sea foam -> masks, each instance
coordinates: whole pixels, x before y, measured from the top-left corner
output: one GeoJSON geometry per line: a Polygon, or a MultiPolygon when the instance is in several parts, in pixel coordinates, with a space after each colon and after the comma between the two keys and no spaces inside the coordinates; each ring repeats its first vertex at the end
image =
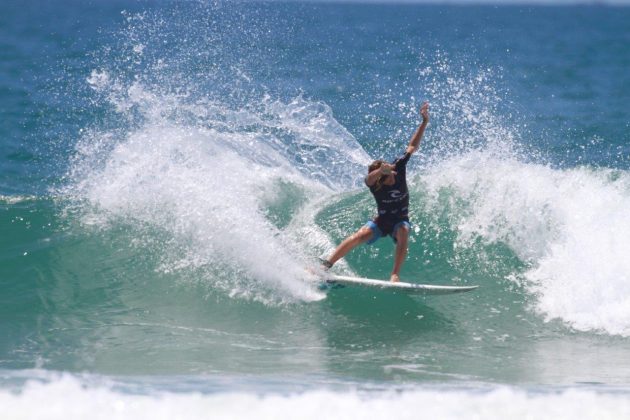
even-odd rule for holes
{"type": "Polygon", "coordinates": [[[96,419],[172,419],[176,418],[197,419],[248,419],[254,417],[260,419],[294,418],[301,419],[328,419],[347,418],[382,419],[395,417],[401,419],[459,419],[463,418],[510,419],[548,418],[561,419],[620,419],[630,417],[630,399],[626,392],[599,392],[587,389],[567,389],[530,392],[512,387],[495,386],[481,390],[436,389],[420,387],[401,391],[390,390],[365,392],[348,390],[336,391],[323,389],[300,392],[273,393],[237,392],[204,393],[144,392],[135,394],[117,390],[111,385],[87,385],[74,376],[65,375],[49,382],[29,381],[17,391],[0,390],[0,402],[6,418],[49,420],[96,419]]]}
{"type": "Polygon", "coordinates": [[[163,255],[160,271],[202,269],[213,288],[223,290],[231,295],[257,299],[265,302],[321,299],[324,295],[315,288],[315,277],[303,268],[311,263],[318,246],[323,249],[331,246],[313,222],[313,213],[304,216],[306,204],[351,187],[361,178],[358,174],[369,158],[352,137],[334,118],[328,106],[299,96],[287,102],[262,97],[250,108],[233,109],[222,103],[206,101],[195,102],[183,97],[161,94],[135,81],[125,86],[102,71],[94,71],[87,81],[96,92],[108,92],[108,98],[123,121],[127,118],[139,120],[139,125],[128,123],[123,131],[112,129],[87,129],[79,140],[63,194],[79,207],[84,223],[107,228],[111,223],[132,226],[134,242],[163,255]],[[286,200],[284,190],[291,187],[304,197],[304,206],[294,206],[293,212],[303,212],[288,226],[275,225],[268,213],[274,202],[286,200]],[[167,240],[155,241],[160,232],[165,234],[167,240]]]}
{"type": "Polygon", "coordinates": [[[497,158],[486,152],[472,152],[437,164],[421,177],[427,186],[434,205],[439,205],[436,198],[447,191],[454,197],[467,203],[451,214],[451,222],[458,235],[458,246],[471,246],[477,239],[489,244],[500,242],[506,244],[528,267],[520,278],[534,298],[534,308],[548,320],[558,318],[579,331],[597,331],[626,336],[630,335],[630,263],[626,256],[630,251],[630,176],[626,171],[580,167],[569,169],[556,169],[542,165],[522,162],[505,157],[497,158]]]}

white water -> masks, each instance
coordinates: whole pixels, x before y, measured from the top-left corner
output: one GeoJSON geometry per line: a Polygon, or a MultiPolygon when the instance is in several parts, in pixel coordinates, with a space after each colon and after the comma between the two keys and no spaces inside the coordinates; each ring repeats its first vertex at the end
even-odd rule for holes
{"type": "MultiPolygon", "coordinates": [[[[147,226],[165,232],[171,240],[151,246],[166,255],[160,271],[212,267],[207,278],[215,287],[236,295],[267,301],[317,300],[323,296],[305,281],[309,276],[302,270],[309,257],[332,247],[327,235],[312,222],[321,202],[333,193],[354,188],[359,182],[369,158],[355,139],[334,118],[328,106],[299,97],[286,103],[265,96],[251,101],[247,107],[235,109],[219,102],[190,100],[184,95],[163,94],[136,81],[125,83],[105,71],[93,71],[87,82],[114,107],[120,118],[136,121],[139,113],[142,122],[121,134],[115,130],[87,131],[78,146],[79,154],[71,170],[69,195],[86,202],[98,211],[88,213],[84,220],[103,225],[122,220],[134,226],[147,226]],[[294,186],[307,199],[296,208],[289,225],[281,228],[270,223],[266,205],[288,199],[278,181],[294,186]]],[[[523,283],[533,299],[533,309],[547,320],[559,319],[574,329],[630,336],[630,258],[630,187],[628,172],[582,168],[562,170],[525,162],[520,158],[518,137],[496,110],[502,96],[488,81],[496,77],[488,69],[471,76],[459,74],[446,57],[438,57],[431,67],[421,70],[441,122],[427,132],[429,168],[419,177],[430,195],[428,206],[441,206],[440,192],[449,188],[452,199],[462,199],[466,207],[451,206],[451,227],[458,232],[457,246],[470,246],[479,239],[486,243],[505,243],[527,266],[525,273],[515,273],[510,279],[523,283]]]]}
{"type": "Polygon", "coordinates": [[[0,405],[3,409],[3,418],[10,419],[62,420],[85,419],[208,419],[274,419],[283,418],[306,419],[331,419],[350,418],[373,419],[459,419],[463,418],[510,419],[552,418],[557,419],[621,419],[630,417],[630,398],[627,392],[601,392],[585,389],[543,390],[529,392],[516,388],[500,386],[482,390],[416,388],[399,391],[372,391],[334,390],[322,389],[302,392],[266,393],[230,391],[210,394],[197,392],[184,393],[145,391],[140,394],[133,394],[116,390],[110,385],[89,385],[71,375],[64,375],[49,382],[29,381],[16,391],[0,390],[0,405]]]}
{"type": "Polygon", "coordinates": [[[358,181],[369,158],[353,137],[335,120],[328,106],[299,97],[287,103],[261,98],[256,109],[233,109],[217,103],[188,103],[186,98],[158,94],[136,82],[125,87],[103,72],[93,72],[88,81],[97,92],[108,92],[108,98],[123,120],[140,113],[142,122],[138,128],[130,128],[121,134],[115,130],[87,130],[78,144],[76,157],[68,175],[69,183],[63,194],[80,204],[84,223],[105,227],[121,223],[143,233],[134,237],[135,244],[163,254],[160,270],[166,272],[185,269],[206,270],[205,279],[216,289],[222,289],[233,295],[269,302],[322,299],[323,295],[316,288],[312,276],[303,269],[313,257],[313,247],[321,246],[326,236],[313,225],[313,213],[300,213],[300,223],[281,228],[273,224],[267,214],[269,203],[290,199],[278,184],[293,186],[306,200],[293,211],[298,211],[338,190],[352,187],[358,181]],[[167,239],[156,240],[161,231],[167,239]]]}
{"type": "Polygon", "coordinates": [[[535,300],[535,310],[548,320],[558,318],[576,330],[601,332],[630,336],[630,258],[630,177],[627,172],[602,169],[577,168],[562,170],[535,164],[524,163],[504,157],[499,159],[488,153],[474,152],[437,164],[420,181],[426,184],[434,206],[440,191],[450,190],[453,199],[462,199],[467,205],[453,212],[451,223],[458,233],[458,246],[469,246],[479,239],[487,243],[506,243],[529,267],[521,279],[535,300]]]}

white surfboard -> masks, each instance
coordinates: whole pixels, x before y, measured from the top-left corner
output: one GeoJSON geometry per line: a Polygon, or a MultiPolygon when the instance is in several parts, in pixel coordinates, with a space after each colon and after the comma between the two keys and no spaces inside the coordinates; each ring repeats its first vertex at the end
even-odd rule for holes
{"type": "Polygon", "coordinates": [[[402,282],[394,282],[381,280],[326,274],[324,279],[327,284],[337,284],[349,286],[355,286],[367,288],[374,288],[400,292],[408,294],[431,295],[440,295],[458,293],[471,291],[477,289],[479,286],[446,286],[438,285],[418,284],[402,282]]]}

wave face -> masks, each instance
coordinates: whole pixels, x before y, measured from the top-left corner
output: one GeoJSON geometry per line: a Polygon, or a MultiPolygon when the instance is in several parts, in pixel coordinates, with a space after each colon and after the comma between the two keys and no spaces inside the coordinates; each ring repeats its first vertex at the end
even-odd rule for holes
{"type": "Polygon", "coordinates": [[[456,229],[457,235],[454,246],[468,248],[477,241],[487,244],[501,243],[507,246],[525,266],[523,271],[515,271],[513,280],[522,284],[535,299],[534,308],[548,320],[558,318],[577,330],[587,331],[591,330],[626,336],[630,333],[628,263],[623,256],[630,247],[629,236],[630,225],[625,216],[630,208],[630,177],[626,171],[580,168],[557,170],[541,165],[527,164],[512,160],[496,160],[483,154],[473,153],[436,166],[421,181],[425,181],[428,194],[434,201],[428,204],[437,212],[443,211],[444,196],[452,202],[458,202],[448,215],[450,226],[456,229]]]}
{"type": "MultiPolygon", "coordinates": [[[[102,21],[96,13],[84,13],[106,28],[69,47],[45,39],[40,49],[56,48],[61,68],[50,69],[51,87],[27,86],[30,112],[47,116],[46,123],[25,122],[36,147],[19,151],[11,135],[0,181],[0,277],[5,292],[0,298],[0,368],[13,372],[31,368],[112,375],[188,377],[165,387],[172,392],[192,377],[251,376],[264,385],[270,376],[326,385],[339,380],[346,389],[364,381],[390,383],[627,384],[630,325],[630,221],[630,180],[626,134],[622,129],[624,96],[613,96],[628,70],[623,57],[598,60],[607,72],[582,62],[577,73],[538,74],[524,57],[538,59],[546,41],[530,52],[532,27],[555,24],[559,16],[545,8],[525,17],[491,9],[446,9],[450,18],[470,22],[468,13],[478,13],[476,53],[468,40],[452,33],[436,8],[374,6],[157,2],[141,10],[108,5],[102,21]],[[413,233],[402,277],[413,282],[481,285],[477,291],[452,297],[420,298],[347,288],[324,290],[309,268],[374,215],[374,203],[362,180],[372,158],[394,159],[405,148],[423,100],[431,101],[432,119],[421,149],[409,167],[413,233]],[[590,80],[596,92],[556,92],[567,109],[550,99],[547,107],[531,96],[537,85],[576,85],[572,77],[590,80]],[[605,115],[609,124],[588,124],[579,107],[599,96],[610,97],[609,106],[593,104],[592,115],[605,115]],[[485,27],[515,32],[506,41],[485,27]],[[507,49],[517,50],[519,59],[505,60],[507,49]]],[[[537,414],[553,403],[568,409],[585,397],[610,409],[611,416],[624,413],[615,396],[573,391],[535,395],[511,389],[456,392],[419,388],[375,400],[389,407],[412,409],[438,395],[460,400],[475,413],[482,404],[496,404],[497,414],[508,400],[537,414]]],[[[170,403],[177,410],[191,397],[119,394],[115,386],[88,390],[73,376],[24,386],[0,397],[12,404],[43,400],[48,392],[143,405],[155,411],[170,403]]],[[[392,242],[385,238],[374,246],[356,248],[335,271],[385,279],[391,270],[392,242]]],[[[199,396],[197,408],[214,403],[228,411],[244,401],[273,413],[292,404],[319,404],[321,395],[309,389],[303,394],[269,397],[278,404],[248,394],[199,396]]],[[[360,392],[335,397],[322,393],[347,413],[366,403],[360,392]]],[[[602,11],[602,39],[615,38],[624,20],[602,11]]],[[[567,28],[568,45],[591,45],[567,28]]],[[[456,416],[448,403],[439,417],[456,416]]],[[[75,39],[70,22],[64,36],[75,39]]],[[[10,119],[14,133],[23,126],[10,119]]]]}

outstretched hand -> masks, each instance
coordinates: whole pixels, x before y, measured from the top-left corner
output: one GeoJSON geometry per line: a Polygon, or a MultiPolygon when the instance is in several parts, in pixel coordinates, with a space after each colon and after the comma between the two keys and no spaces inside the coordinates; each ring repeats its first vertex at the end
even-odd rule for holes
{"type": "Polygon", "coordinates": [[[426,100],[422,105],[420,109],[420,115],[421,115],[423,119],[423,123],[428,123],[429,121],[429,104],[426,100]]]}
{"type": "Polygon", "coordinates": [[[429,120],[429,104],[427,100],[422,104],[419,112],[423,119],[422,123],[418,126],[411,139],[407,148],[407,153],[415,153],[418,149],[420,141],[428,124],[429,120]]]}

